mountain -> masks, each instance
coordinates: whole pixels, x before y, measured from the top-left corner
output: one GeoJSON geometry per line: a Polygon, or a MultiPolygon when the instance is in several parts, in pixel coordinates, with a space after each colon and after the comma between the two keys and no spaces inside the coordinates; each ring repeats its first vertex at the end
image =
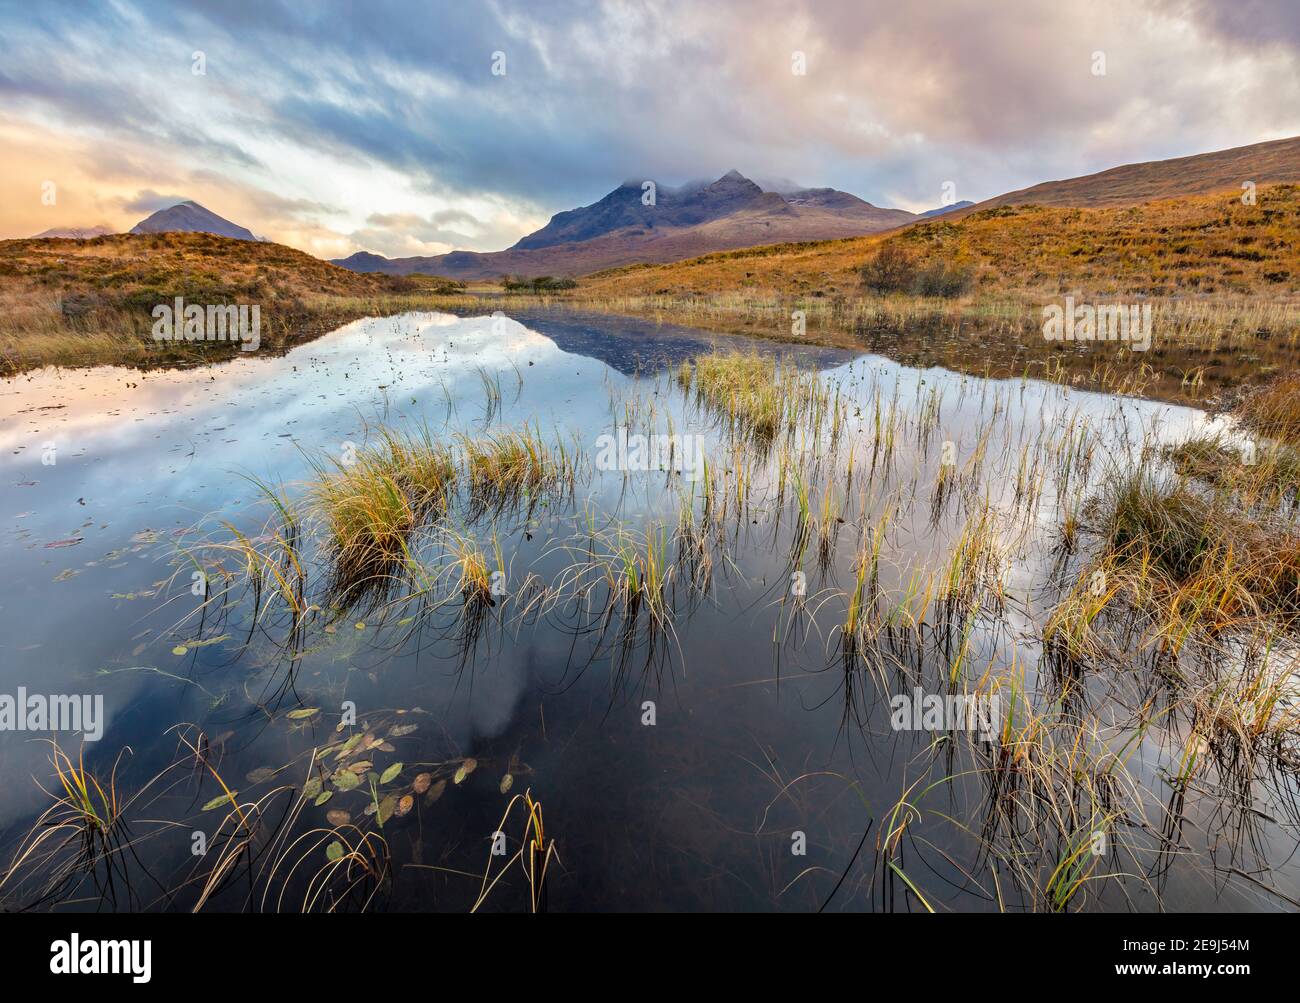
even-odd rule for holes
{"type": "Polygon", "coordinates": [[[977,204],[971,211],[1017,204],[1075,207],[1128,206],[1156,199],[1214,193],[1230,189],[1241,191],[1243,182],[1252,181],[1256,184],[1300,182],[1300,136],[1219,151],[1165,160],[1124,165],[1086,176],[1047,182],[1004,194],[977,204]]]}
{"type": "Polygon", "coordinates": [[[219,216],[194,201],[185,201],[169,208],[157,211],[133,227],[129,232],[133,234],[143,234],[173,232],[201,232],[250,241],[257,239],[251,231],[219,216]]]}
{"type": "Polygon", "coordinates": [[[352,271],[364,273],[382,273],[399,274],[388,267],[392,262],[386,257],[369,252],[359,251],[345,258],[331,260],[332,264],[339,265],[352,271]]]}
{"type": "MultiPolygon", "coordinates": [[[[1172,160],[1122,166],[1090,176],[1039,185],[913,223],[894,232],[850,240],[789,247],[764,248],[647,267],[614,270],[586,279],[581,293],[596,302],[649,296],[667,288],[681,298],[717,297],[720,315],[756,292],[794,298],[815,290],[826,296],[862,294],[860,267],[886,243],[901,247],[925,263],[962,261],[974,269],[979,291],[1040,305],[1067,291],[1091,290],[1095,296],[1158,297],[1229,295],[1287,303],[1300,293],[1300,170],[1300,137],[1172,160]],[[1257,205],[1242,204],[1242,184],[1246,180],[1257,183],[1257,205]]],[[[752,322],[738,310],[732,330],[744,331],[752,322]]]]}
{"type": "Polygon", "coordinates": [[[434,274],[456,279],[490,279],[507,274],[573,276],[633,263],[674,261],[715,251],[777,243],[833,239],[863,235],[900,226],[919,217],[902,210],[879,208],[848,193],[828,188],[794,188],[782,192],[766,189],[733,170],[714,181],[674,186],[655,184],[653,204],[647,204],[645,182],[629,180],[593,204],[555,214],[546,225],[502,252],[455,251],[444,255],[390,259],[364,251],[332,262],[354,270],[392,274],[434,274]]]}
{"type": "Polygon", "coordinates": [[[920,213],[920,217],[925,218],[931,218],[967,208],[976,204],[969,200],[962,200],[949,205],[943,206],[920,213]]]}
{"type": "Polygon", "coordinates": [[[75,239],[92,239],[96,237],[110,235],[117,232],[105,224],[101,224],[88,228],[52,228],[35,235],[32,239],[48,239],[52,238],[75,239]]]}

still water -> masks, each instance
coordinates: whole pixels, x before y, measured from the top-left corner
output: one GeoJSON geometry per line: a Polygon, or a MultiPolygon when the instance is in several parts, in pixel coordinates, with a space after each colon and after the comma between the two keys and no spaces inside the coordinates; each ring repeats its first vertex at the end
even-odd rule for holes
{"type": "MultiPolygon", "coordinates": [[[[993,381],[901,366],[878,356],[774,346],[627,321],[414,314],[356,322],[278,358],[244,358],[188,371],[68,370],[28,374],[0,385],[1,692],[103,696],[103,737],[84,744],[85,766],[130,799],[113,859],[79,871],[45,841],[0,892],[10,908],[488,910],[530,909],[534,898],[516,854],[527,837],[524,791],[539,803],[551,856],[542,901],[549,910],[980,910],[1048,908],[1056,864],[1099,825],[1086,813],[1067,823],[998,816],[978,738],[891,725],[890,696],[945,690],[952,679],[996,680],[1045,707],[1054,702],[1040,666],[1042,621],[1087,555],[1059,550],[1060,513],[1082,502],[1103,469],[1212,423],[1199,411],[1027,381],[993,381]],[[470,638],[458,610],[383,597],[356,609],[313,610],[298,631],[238,581],[238,563],[219,548],[237,535],[266,542],[278,518],[259,483],[307,509],[316,469],[373,445],[382,426],[451,442],[527,427],[564,447],[577,466],[571,488],[485,515],[455,504],[442,521],[501,561],[499,599],[470,638]],[[678,365],[717,349],[780,355],[828,387],[835,430],[790,432],[786,451],[738,445],[725,420],[677,385],[678,365]],[[662,542],[674,567],[666,627],[601,622],[574,592],[596,538],[617,549],[662,542]],[[843,626],[863,545],[877,539],[878,607],[920,610],[910,643],[890,632],[886,655],[846,667],[843,626]],[[996,592],[942,625],[923,595],[943,575],[977,511],[999,543],[996,592]],[[602,467],[597,440],[620,429],[696,436],[709,476],[602,467]],[[382,835],[383,879],[319,878],[340,825],[350,846],[382,835]],[[676,534],[682,508],[695,511],[712,482],[711,572],[693,583],[676,534]],[[1094,442],[1070,479],[1044,467],[1017,480],[1029,456],[1060,454],[1074,440],[1094,442]],[[241,836],[217,776],[257,824],[224,879],[212,870],[241,836]],[[799,484],[822,530],[806,549],[795,548],[799,484]],[[206,605],[194,569],[229,573],[223,600],[206,605]],[[361,784],[345,790],[318,778],[359,760],[361,784]],[[948,462],[959,472],[948,496],[934,488],[948,462]]],[[[1256,872],[1287,895],[1300,892],[1287,780],[1256,784],[1248,851],[1212,830],[1235,824],[1213,797],[1179,797],[1166,778],[1179,749],[1175,725],[1129,743],[1133,682],[1092,679],[1086,689],[1096,745],[1124,750],[1118,812],[1104,826],[1119,845],[1071,909],[1276,909],[1278,900],[1229,870],[1256,872]]],[[[0,732],[0,848],[6,868],[58,791],[49,739],[77,760],[80,735],[0,732]]],[[[310,582],[325,559],[318,523],[305,516],[298,531],[310,582]]],[[[446,553],[415,540],[421,561],[446,553]]]]}

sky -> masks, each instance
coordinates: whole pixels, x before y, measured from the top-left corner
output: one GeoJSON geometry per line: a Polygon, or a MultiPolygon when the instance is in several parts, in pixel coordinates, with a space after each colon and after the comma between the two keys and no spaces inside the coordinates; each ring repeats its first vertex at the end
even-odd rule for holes
{"type": "Polygon", "coordinates": [[[327,258],[364,250],[394,256],[505,248],[561,210],[592,203],[627,179],[672,184],[738,171],[752,178],[840,188],[878,205],[921,211],[953,198],[976,201],[1029,185],[1117,166],[1300,135],[1300,0],[713,0],[452,2],[219,0],[0,1],[0,238],[30,236],[47,228],[104,224],[123,231],[156,209],[190,198],[263,236],[327,258]]]}

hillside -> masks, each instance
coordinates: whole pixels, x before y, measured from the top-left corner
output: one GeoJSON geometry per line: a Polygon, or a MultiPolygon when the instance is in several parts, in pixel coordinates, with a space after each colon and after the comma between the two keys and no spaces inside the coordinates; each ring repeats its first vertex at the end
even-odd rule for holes
{"type": "Polygon", "coordinates": [[[1124,390],[1180,400],[1193,400],[1300,365],[1300,185],[1259,187],[1257,205],[1245,207],[1234,193],[1157,200],[1136,206],[1097,208],[1013,206],[979,210],[960,219],[939,217],[886,234],[848,240],[750,248],[669,264],[615,269],[582,279],[577,296],[600,308],[729,332],[790,339],[792,310],[804,311],[810,341],[872,349],[902,362],[1008,375],[1039,371],[1108,390],[1119,379],[1124,390]],[[1153,302],[1158,326],[1155,347],[1148,353],[1120,353],[1114,345],[1047,343],[1041,333],[1042,308],[1070,294],[1080,303],[1153,302]],[[860,269],[888,244],[902,250],[915,277],[934,267],[947,268],[969,277],[969,285],[952,298],[868,291],[860,269]]]}
{"type": "Polygon", "coordinates": [[[1244,182],[1253,181],[1257,185],[1300,182],[1300,136],[1214,152],[1164,160],[1125,165],[1087,176],[1047,182],[1004,194],[977,204],[970,211],[1019,204],[1088,207],[1131,205],[1155,199],[1205,194],[1230,190],[1240,193],[1244,182]]]}
{"type": "Polygon", "coordinates": [[[1257,206],[1246,206],[1233,194],[1157,200],[1139,206],[1089,209],[1031,206],[982,209],[959,218],[937,217],[888,234],[848,240],[757,247],[667,264],[617,269],[590,276],[582,282],[583,291],[592,295],[709,294],[744,291],[792,296],[860,293],[859,267],[884,241],[896,242],[924,260],[939,259],[963,263],[974,269],[975,291],[1041,297],[1066,291],[1157,296],[1266,293],[1274,297],[1300,294],[1300,185],[1279,185],[1260,188],[1257,206]]]}
{"type": "Polygon", "coordinates": [[[10,373],[39,364],[114,361],[134,363],[193,361],[229,354],[229,345],[158,344],[149,338],[151,308],[179,297],[198,304],[248,303],[261,306],[264,345],[273,350],[368,312],[381,312],[393,299],[446,287],[431,279],[402,279],[351,272],[294,249],[268,242],[240,240],[201,233],[120,234],[89,239],[33,239],[0,241],[0,373],[10,373]]]}
{"type": "Polygon", "coordinates": [[[641,182],[626,182],[592,205],[558,213],[543,227],[504,251],[484,253],[461,251],[435,256],[389,259],[365,251],[333,262],[354,270],[396,274],[431,274],[457,279],[495,279],[505,275],[575,276],[625,264],[675,261],[709,252],[783,241],[833,239],[877,232],[904,224],[918,217],[901,210],[881,209],[850,194],[832,189],[798,189],[784,193],[766,190],[733,170],[712,183],[656,188],[654,205],[645,205],[641,182]]]}

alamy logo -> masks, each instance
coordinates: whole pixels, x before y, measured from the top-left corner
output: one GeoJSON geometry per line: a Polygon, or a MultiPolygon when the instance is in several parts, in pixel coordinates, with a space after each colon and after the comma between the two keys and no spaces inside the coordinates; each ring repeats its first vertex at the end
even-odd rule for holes
{"type": "Polygon", "coordinates": [[[152,331],[154,339],[158,341],[238,341],[242,351],[254,351],[260,346],[260,305],[236,304],[209,305],[187,304],[178,295],[172,304],[157,304],[150,313],[155,320],[152,331]]]}
{"type": "Polygon", "coordinates": [[[694,481],[702,474],[704,463],[702,437],[694,434],[629,434],[627,427],[619,425],[614,434],[604,433],[597,438],[596,447],[599,451],[596,460],[597,469],[603,471],[668,471],[680,473],[687,480],[694,481]]]}
{"type": "Polygon", "coordinates": [[[148,983],[151,978],[151,940],[83,940],[74,932],[68,940],[56,940],[51,945],[50,971],[54,974],[130,974],[133,982],[139,984],[148,983]]]}
{"type": "Polygon", "coordinates": [[[1043,334],[1047,341],[1118,341],[1127,342],[1132,351],[1147,351],[1151,346],[1153,330],[1152,307],[1150,303],[1138,305],[1112,304],[1093,305],[1085,304],[1075,305],[1074,297],[1066,296],[1063,305],[1049,304],[1043,307],[1043,334]]]}
{"type": "Polygon", "coordinates": [[[975,731],[984,742],[992,742],[1001,725],[1001,707],[1000,696],[933,694],[925,694],[917,687],[911,692],[896,695],[890,698],[891,715],[890,720],[891,728],[896,731],[928,731],[932,732],[975,731]]]}
{"type": "Polygon", "coordinates": [[[103,695],[56,695],[28,694],[24,687],[18,687],[16,695],[0,694],[0,731],[63,732],[81,732],[86,741],[97,741],[102,737],[104,724],[103,695]]]}

